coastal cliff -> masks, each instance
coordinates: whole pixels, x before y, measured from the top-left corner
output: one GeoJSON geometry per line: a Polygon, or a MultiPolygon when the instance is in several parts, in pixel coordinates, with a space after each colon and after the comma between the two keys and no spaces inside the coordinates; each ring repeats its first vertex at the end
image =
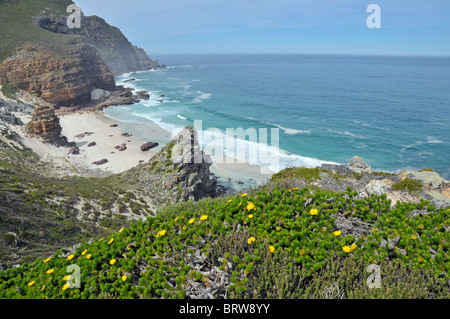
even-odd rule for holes
{"type": "Polygon", "coordinates": [[[68,28],[66,22],[68,16],[67,7],[74,2],[67,0],[50,1],[46,0],[32,1],[0,1],[0,19],[2,23],[0,30],[0,85],[5,85],[28,92],[57,107],[77,105],[91,101],[91,91],[95,88],[113,92],[116,88],[114,75],[126,72],[154,69],[160,67],[157,62],[150,59],[144,51],[131,44],[118,28],[112,27],[99,17],[86,17],[82,15],[81,28],[68,28]]]}

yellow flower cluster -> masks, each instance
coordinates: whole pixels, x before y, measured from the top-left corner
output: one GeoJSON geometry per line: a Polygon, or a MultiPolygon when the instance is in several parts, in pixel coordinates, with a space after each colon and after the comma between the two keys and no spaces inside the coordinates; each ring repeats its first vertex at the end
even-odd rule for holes
{"type": "Polygon", "coordinates": [[[248,217],[250,219],[251,219],[255,216],[253,214],[249,214],[248,217]]]}
{"type": "Polygon", "coordinates": [[[356,244],[354,243],[350,246],[344,246],[342,249],[345,253],[349,253],[355,250],[356,248],[356,244]]]}
{"type": "Polygon", "coordinates": [[[209,217],[206,215],[202,215],[200,218],[200,220],[204,221],[209,217]]]}
{"type": "Polygon", "coordinates": [[[250,211],[254,209],[255,209],[255,205],[251,202],[250,201],[247,205],[247,207],[246,207],[248,211],[250,211]]]}
{"type": "Polygon", "coordinates": [[[255,242],[257,240],[253,237],[251,237],[247,240],[248,244],[251,244],[255,242]]]}
{"type": "Polygon", "coordinates": [[[276,250],[274,246],[269,246],[269,250],[271,254],[272,253],[276,250]]]}
{"type": "Polygon", "coordinates": [[[244,193],[240,196],[244,197],[248,195],[247,193],[244,193]]]}
{"type": "Polygon", "coordinates": [[[108,245],[112,244],[114,242],[114,238],[112,238],[108,243],[108,245]]]}
{"type": "Polygon", "coordinates": [[[333,235],[337,237],[341,235],[341,231],[336,231],[332,234],[335,234],[333,235]]]}
{"type": "Polygon", "coordinates": [[[53,267],[52,269],[47,270],[46,273],[47,274],[52,274],[54,271],[53,267]]]}
{"type": "Polygon", "coordinates": [[[67,258],[69,261],[73,259],[74,258],[74,254],[72,254],[67,257],[67,258]]]}
{"type": "Polygon", "coordinates": [[[193,219],[190,219],[188,223],[191,224],[193,224],[195,220],[195,218],[191,218],[193,219]]]}
{"type": "Polygon", "coordinates": [[[116,259],[112,259],[110,262],[110,265],[114,265],[116,263],[116,259]]]}

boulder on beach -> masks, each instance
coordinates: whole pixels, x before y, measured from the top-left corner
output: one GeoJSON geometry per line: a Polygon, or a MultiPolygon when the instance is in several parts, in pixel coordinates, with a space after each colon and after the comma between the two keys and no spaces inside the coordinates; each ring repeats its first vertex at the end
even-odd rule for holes
{"type": "Polygon", "coordinates": [[[96,142],[92,142],[87,145],[89,147],[91,147],[96,146],[96,142]]]}
{"type": "Polygon", "coordinates": [[[80,153],[80,149],[76,146],[74,146],[70,148],[68,154],[69,155],[71,154],[75,155],[79,155],[80,153]]]}
{"type": "Polygon", "coordinates": [[[121,135],[125,137],[130,137],[134,135],[131,133],[122,133],[121,135]]]}
{"type": "Polygon", "coordinates": [[[102,165],[108,163],[108,160],[106,159],[101,159],[101,160],[94,162],[91,164],[98,165],[102,165]]]}
{"type": "Polygon", "coordinates": [[[121,145],[118,150],[121,151],[125,151],[127,148],[126,144],[125,143],[121,145]]]}
{"type": "Polygon", "coordinates": [[[160,143],[152,142],[146,142],[148,143],[144,143],[141,147],[141,151],[147,151],[158,146],[159,144],[160,143]]]}

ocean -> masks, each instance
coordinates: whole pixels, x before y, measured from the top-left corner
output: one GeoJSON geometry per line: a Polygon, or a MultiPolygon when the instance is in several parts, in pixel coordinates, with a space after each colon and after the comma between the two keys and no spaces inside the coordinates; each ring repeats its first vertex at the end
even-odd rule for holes
{"type": "Polygon", "coordinates": [[[146,124],[153,122],[175,134],[187,125],[193,125],[195,121],[201,121],[203,146],[212,145],[214,138],[222,146],[228,156],[237,157],[251,162],[254,158],[253,153],[263,154],[262,149],[277,157],[277,161],[262,161],[263,157],[255,159],[276,171],[292,166],[315,167],[325,163],[348,163],[353,156],[358,155],[375,170],[394,172],[404,169],[432,168],[445,178],[450,180],[450,58],[425,57],[343,56],[335,55],[168,55],[157,57],[161,64],[166,64],[169,68],[154,71],[138,72],[117,77],[117,83],[139,90],[146,90],[152,94],[150,100],[133,105],[109,107],[105,111],[105,115],[121,122],[146,124]],[[248,130],[255,129],[257,139],[244,136],[246,147],[244,154],[230,147],[217,136],[220,131],[225,137],[226,129],[239,129],[248,130]],[[265,128],[268,134],[267,139],[263,138],[265,128]],[[278,128],[278,140],[275,132],[278,128]]]}

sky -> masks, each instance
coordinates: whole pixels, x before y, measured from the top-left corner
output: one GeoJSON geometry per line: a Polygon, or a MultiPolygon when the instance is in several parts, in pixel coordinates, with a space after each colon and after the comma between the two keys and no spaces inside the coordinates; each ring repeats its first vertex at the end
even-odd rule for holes
{"type": "Polygon", "coordinates": [[[272,0],[166,0],[162,1],[146,0],[74,0],[81,8],[85,15],[97,15],[105,19],[108,23],[121,29],[125,36],[134,44],[145,49],[152,56],[168,54],[255,53],[392,55],[435,56],[450,56],[450,0],[272,0]],[[367,7],[371,4],[377,4],[380,9],[380,28],[369,28],[366,21],[373,12],[367,12],[367,7]]]}

